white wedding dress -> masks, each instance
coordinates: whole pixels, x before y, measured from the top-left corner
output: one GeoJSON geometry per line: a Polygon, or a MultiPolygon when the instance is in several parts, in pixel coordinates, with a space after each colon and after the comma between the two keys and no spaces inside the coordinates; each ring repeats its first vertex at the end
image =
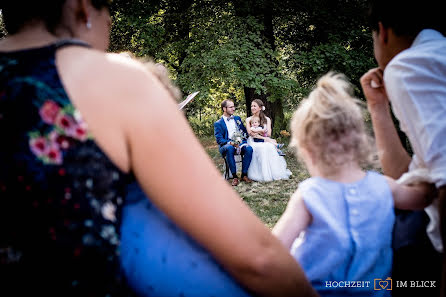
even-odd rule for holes
{"type": "Polygon", "coordinates": [[[254,142],[253,138],[249,136],[248,140],[248,144],[253,148],[253,153],[252,160],[249,167],[248,172],[248,177],[254,181],[263,182],[267,182],[275,180],[286,179],[292,174],[290,170],[287,169],[287,165],[284,157],[279,155],[274,144],[266,142],[254,142]]]}

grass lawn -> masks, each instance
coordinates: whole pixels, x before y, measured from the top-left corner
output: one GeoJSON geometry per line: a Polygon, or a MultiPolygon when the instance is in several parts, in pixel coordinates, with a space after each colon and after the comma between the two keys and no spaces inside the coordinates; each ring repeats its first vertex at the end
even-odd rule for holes
{"type": "MultiPolygon", "coordinates": [[[[242,198],[253,211],[268,227],[272,228],[286,208],[287,202],[296,189],[299,182],[309,177],[306,170],[296,159],[292,150],[286,147],[282,150],[286,155],[285,157],[288,167],[292,173],[291,179],[286,180],[282,180],[265,183],[254,182],[250,184],[241,182],[238,186],[234,188],[242,198]]],[[[224,161],[218,150],[218,146],[215,141],[214,137],[202,137],[200,140],[206,151],[223,175],[224,165],[224,161]]]]}

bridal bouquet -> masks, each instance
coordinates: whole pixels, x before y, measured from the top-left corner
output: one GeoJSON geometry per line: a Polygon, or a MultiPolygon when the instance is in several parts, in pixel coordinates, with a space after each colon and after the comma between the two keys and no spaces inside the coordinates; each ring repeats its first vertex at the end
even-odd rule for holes
{"type": "Polygon", "coordinates": [[[239,129],[237,129],[233,134],[231,140],[234,144],[239,145],[243,142],[244,139],[246,139],[246,134],[239,129]]]}

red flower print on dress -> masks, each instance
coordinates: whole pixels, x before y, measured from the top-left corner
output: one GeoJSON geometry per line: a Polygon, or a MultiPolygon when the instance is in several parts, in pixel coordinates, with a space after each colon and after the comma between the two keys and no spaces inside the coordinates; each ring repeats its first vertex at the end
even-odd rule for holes
{"type": "Polygon", "coordinates": [[[74,117],[65,113],[61,113],[57,116],[56,120],[55,125],[59,128],[63,130],[64,134],[70,137],[81,141],[85,141],[88,137],[87,128],[87,126],[85,122],[76,120],[74,117]]]}
{"type": "Polygon", "coordinates": [[[58,145],[54,143],[52,143],[47,152],[46,157],[48,158],[48,162],[52,164],[58,164],[56,165],[62,164],[62,154],[60,149],[58,145]]]}
{"type": "Polygon", "coordinates": [[[41,137],[30,138],[29,143],[31,151],[38,157],[42,157],[42,156],[46,155],[46,154],[48,150],[48,144],[46,139],[47,138],[39,136],[41,137]]]}
{"type": "Polygon", "coordinates": [[[58,128],[62,129],[65,133],[66,134],[71,136],[70,133],[70,131],[74,129],[75,124],[76,124],[73,117],[63,112],[60,112],[57,116],[54,123],[58,128]]]}
{"type": "Polygon", "coordinates": [[[47,100],[42,106],[39,111],[39,113],[43,121],[48,124],[53,124],[55,121],[61,109],[55,102],[51,100],[47,100]]]}
{"type": "Polygon", "coordinates": [[[86,123],[83,122],[75,126],[72,136],[72,137],[81,141],[85,141],[88,137],[88,133],[86,123]]]}
{"type": "Polygon", "coordinates": [[[57,143],[58,146],[62,149],[68,149],[70,145],[70,139],[66,136],[60,134],[56,131],[54,130],[50,133],[49,138],[52,143],[57,143]]]}
{"type": "Polygon", "coordinates": [[[35,135],[30,138],[29,143],[31,151],[41,160],[45,163],[52,164],[62,164],[62,154],[60,148],[58,144],[45,137],[39,135],[35,135]]]}
{"type": "Polygon", "coordinates": [[[71,132],[70,136],[81,141],[85,141],[88,137],[88,128],[86,122],[84,122],[82,117],[79,111],[75,110],[73,113],[73,118],[76,124],[75,128],[71,132]]]}
{"type": "Polygon", "coordinates": [[[76,140],[84,142],[89,138],[87,125],[82,119],[80,114],[71,104],[61,107],[51,100],[47,100],[39,110],[39,113],[43,122],[52,125],[43,136],[40,131],[36,130],[29,133],[29,145],[32,152],[45,164],[56,164],[58,165],[63,163],[63,151],[69,149],[76,140]]]}

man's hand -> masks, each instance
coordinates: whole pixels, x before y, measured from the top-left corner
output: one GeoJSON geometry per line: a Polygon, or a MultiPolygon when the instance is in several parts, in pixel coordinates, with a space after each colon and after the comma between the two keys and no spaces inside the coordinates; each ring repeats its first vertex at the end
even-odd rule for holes
{"type": "Polygon", "coordinates": [[[238,148],[239,146],[240,145],[234,142],[230,142],[230,145],[235,146],[233,147],[238,148]]]}
{"type": "Polygon", "coordinates": [[[411,160],[410,156],[402,145],[392,119],[390,109],[389,101],[383,79],[383,71],[377,68],[370,70],[361,77],[360,82],[367,100],[368,109],[370,113],[377,147],[379,152],[379,157],[383,171],[387,175],[395,179],[399,178],[403,173],[407,171],[411,160]]]}
{"type": "Polygon", "coordinates": [[[365,96],[367,100],[369,111],[374,108],[380,106],[388,106],[389,100],[385,88],[383,77],[383,72],[380,68],[375,68],[370,70],[361,77],[360,82],[365,96]]]}

